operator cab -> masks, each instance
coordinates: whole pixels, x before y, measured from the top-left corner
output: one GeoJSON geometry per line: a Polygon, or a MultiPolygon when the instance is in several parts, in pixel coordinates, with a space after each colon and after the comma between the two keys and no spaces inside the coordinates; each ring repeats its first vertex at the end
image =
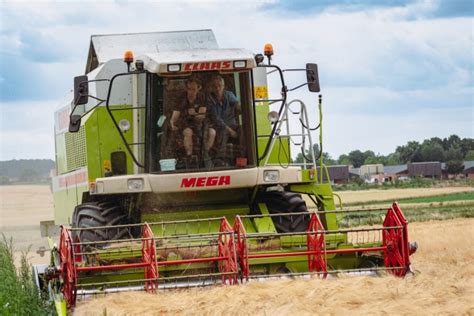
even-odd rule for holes
{"type": "Polygon", "coordinates": [[[144,56],[145,69],[149,71],[148,82],[149,92],[148,165],[151,173],[197,171],[208,171],[225,169],[251,168],[256,166],[255,128],[252,90],[252,69],[256,65],[252,54],[242,50],[207,50],[196,53],[182,52],[183,56],[173,56],[173,58],[192,61],[183,63],[166,62],[169,55],[156,54],[144,56]]]}

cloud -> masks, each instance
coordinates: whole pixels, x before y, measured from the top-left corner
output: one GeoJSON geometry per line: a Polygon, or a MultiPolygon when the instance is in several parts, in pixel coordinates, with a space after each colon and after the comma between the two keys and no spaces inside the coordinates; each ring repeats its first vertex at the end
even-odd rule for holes
{"type": "Polygon", "coordinates": [[[395,117],[382,111],[369,114],[365,113],[348,116],[335,109],[329,109],[326,105],[325,124],[325,151],[330,152],[333,158],[337,158],[341,155],[355,149],[366,150],[371,150],[385,155],[395,151],[396,146],[405,144],[409,141],[415,140],[419,142],[432,137],[438,137],[443,138],[455,134],[463,138],[467,137],[474,138],[474,114],[472,106],[461,107],[454,111],[449,108],[435,108],[419,110],[415,109],[401,113],[395,117]],[[449,122],[456,122],[450,125],[449,122]]]}
{"type": "Polygon", "coordinates": [[[382,10],[391,11],[391,14],[395,14],[400,18],[408,19],[429,18],[452,17],[468,17],[474,15],[474,6],[471,0],[389,0],[323,0],[316,1],[308,0],[277,0],[275,1],[268,1],[261,4],[262,9],[282,14],[307,15],[332,12],[333,13],[347,13],[365,11],[378,11],[382,10]]]}
{"type": "MultiPolygon", "coordinates": [[[[17,137],[26,141],[27,130],[40,123],[25,119],[25,113],[33,108],[29,104],[44,104],[60,98],[71,88],[73,76],[83,74],[91,34],[102,34],[164,31],[212,28],[221,47],[243,47],[255,52],[261,52],[264,43],[271,42],[275,50],[274,62],[285,67],[298,68],[309,62],[316,62],[319,66],[322,91],[324,95],[328,131],[325,141],[334,152],[347,151],[365,138],[365,133],[352,142],[341,142],[344,133],[331,125],[344,126],[344,130],[354,130],[370,121],[411,122],[409,115],[425,115],[440,125],[439,132],[451,130],[469,136],[469,126],[457,120],[473,122],[472,115],[450,115],[451,120],[440,123],[434,116],[448,109],[453,113],[460,113],[473,104],[472,17],[472,11],[460,1],[237,1],[223,2],[215,0],[196,3],[192,0],[168,2],[145,1],[57,2],[0,2],[0,95],[2,123],[2,143],[8,142],[4,137],[17,137]]],[[[383,139],[378,132],[371,149],[383,152],[385,147],[395,146],[388,130],[383,139]]],[[[310,104],[312,118],[316,117],[315,95],[303,94],[301,89],[293,95],[310,104]]],[[[425,130],[435,132],[427,120],[421,120],[428,126],[412,130],[413,137],[421,137],[425,130]]],[[[288,86],[298,85],[304,76],[288,74],[288,86]]],[[[4,157],[17,151],[11,142],[7,151],[2,151],[4,157]]],[[[55,148],[49,143],[49,153],[55,148]]],[[[411,136],[399,131],[407,139],[411,136]]]]}
{"type": "Polygon", "coordinates": [[[263,4],[262,7],[267,10],[271,10],[283,12],[292,12],[302,14],[308,14],[319,13],[327,11],[350,12],[372,9],[377,9],[389,7],[393,7],[406,6],[417,1],[411,0],[394,0],[390,1],[370,0],[361,1],[353,0],[318,0],[320,1],[304,0],[295,1],[287,0],[283,0],[279,1],[274,1],[263,4]]]}
{"type": "Polygon", "coordinates": [[[30,102],[2,102],[0,109],[1,114],[0,127],[0,160],[31,158],[54,158],[54,111],[59,105],[58,100],[48,100],[50,101],[30,102]]]}

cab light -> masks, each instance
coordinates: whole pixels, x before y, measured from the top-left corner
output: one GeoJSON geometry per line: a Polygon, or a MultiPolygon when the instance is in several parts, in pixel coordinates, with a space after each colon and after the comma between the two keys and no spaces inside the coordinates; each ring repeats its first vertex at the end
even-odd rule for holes
{"type": "Polygon", "coordinates": [[[247,64],[248,63],[244,60],[245,61],[234,61],[233,64],[234,68],[246,68],[247,64]]]}
{"type": "Polygon", "coordinates": [[[264,182],[278,182],[279,180],[279,171],[277,170],[265,170],[263,174],[263,178],[264,182]]]}
{"type": "Polygon", "coordinates": [[[140,179],[129,179],[127,183],[129,192],[130,191],[139,191],[143,190],[144,186],[144,182],[143,179],[139,178],[140,179]]]}
{"type": "Polygon", "coordinates": [[[181,65],[179,64],[170,64],[167,66],[168,72],[177,72],[181,71],[181,65]]]}

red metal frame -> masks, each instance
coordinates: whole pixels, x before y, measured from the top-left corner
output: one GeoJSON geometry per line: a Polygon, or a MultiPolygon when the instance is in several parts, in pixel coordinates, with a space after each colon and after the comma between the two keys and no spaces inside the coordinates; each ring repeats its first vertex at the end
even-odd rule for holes
{"type": "Polygon", "coordinates": [[[408,241],[407,221],[398,204],[394,203],[387,211],[382,227],[374,229],[382,233],[382,245],[374,247],[334,249],[326,249],[326,234],[338,232],[325,230],[316,212],[312,213],[306,233],[294,233],[307,236],[307,249],[302,251],[282,252],[271,251],[266,253],[260,250],[256,253],[251,254],[247,239],[252,238],[258,238],[259,234],[248,235],[246,231],[240,216],[236,216],[233,228],[224,216],[220,221],[220,229],[216,234],[218,249],[218,256],[186,259],[157,261],[156,239],[149,225],[145,222],[142,227],[141,250],[141,262],[111,264],[107,265],[84,266],[83,256],[75,255],[81,251],[81,241],[76,236],[73,244],[70,230],[61,225],[59,249],[60,263],[59,274],[61,278],[61,291],[69,308],[75,305],[77,293],[77,280],[79,272],[112,270],[136,268],[143,268],[145,281],[144,287],[145,291],[154,292],[158,288],[159,266],[215,262],[221,275],[222,284],[238,284],[239,272],[241,281],[248,280],[250,275],[249,260],[253,259],[298,256],[308,256],[308,272],[317,274],[324,279],[328,275],[327,254],[333,254],[383,252],[385,265],[388,271],[397,276],[403,277],[407,272],[410,264],[409,256],[410,252],[408,241]]]}
{"type": "Polygon", "coordinates": [[[219,257],[224,257],[226,260],[219,260],[218,263],[219,272],[222,273],[222,282],[225,284],[238,284],[238,273],[237,256],[235,246],[234,232],[231,226],[224,216],[221,221],[220,228],[220,233],[218,239],[218,247],[219,257]]]}
{"type": "Polygon", "coordinates": [[[322,278],[326,278],[327,274],[327,264],[325,236],[325,232],[324,227],[316,213],[312,213],[310,221],[307,231],[308,264],[309,271],[321,273],[319,274],[322,278]]]}
{"type": "Polygon", "coordinates": [[[158,287],[158,282],[159,272],[157,263],[155,242],[153,233],[151,229],[146,222],[143,227],[143,231],[142,235],[143,239],[142,244],[142,257],[143,263],[148,264],[144,267],[145,279],[145,290],[148,292],[154,292],[158,287]]]}
{"type": "Polygon", "coordinates": [[[74,259],[71,234],[63,225],[61,225],[60,230],[59,254],[60,258],[60,273],[62,280],[61,292],[62,292],[68,308],[69,308],[75,305],[76,298],[76,294],[77,274],[74,259]]]}
{"type": "Polygon", "coordinates": [[[237,215],[235,219],[234,225],[234,229],[236,236],[237,248],[237,252],[239,260],[239,264],[241,273],[241,282],[243,282],[244,277],[248,282],[249,274],[250,274],[248,256],[248,247],[246,241],[246,237],[247,233],[240,217],[237,215]]]}
{"type": "Polygon", "coordinates": [[[404,237],[406,229],[406,225],[403,227],[399,217],[400,213],[404,217],[396,203],[394,203],[391,208],[388,209],[385,219],[383,223],[384,229],[382,233],[384,250],[384,262],[386,267],[389,268],[390,273],[400,277],[405,275],[409,267],[409,259],[405,257],[408,255],[408,242],[406,242],[404,237]],[[386,228],[388,227],[402,227],[400,228],[386,228]]]}

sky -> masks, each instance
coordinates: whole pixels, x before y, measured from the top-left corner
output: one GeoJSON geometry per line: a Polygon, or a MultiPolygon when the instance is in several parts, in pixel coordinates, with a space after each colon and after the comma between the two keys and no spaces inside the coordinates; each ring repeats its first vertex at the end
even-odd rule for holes
{"type": "MultiPolygon", "coordinates": [[[[73,77],[84,73],[91,34],[104,34],[204,29],[212,29],[221,48],[244,48],[257,53],[262,52],[265,43],[272,43],[275,53],[273,62],[284,68],[299,68],[310,62],[318,63],[324,114],[324,148],[333,158],[356,149],[369,150],[385,155],[395,151],[396,147],[413,140],[419,141],[436,136],[443,138],[453,134],[474,139],[474,0],[368,0],[234,1],[126,1],[0,1],[0,160],[39,158],[54,158],[53,114],[55,110],[66,102],[65,97],[72,88],[73,77]]],[[[307,104],[312,122],[317,123],[317,95],[299,89],[292,97],[300,98],[307,104]]],[[[298,84],[298,78],[289,78],[290,84],[298,84]]]]}

